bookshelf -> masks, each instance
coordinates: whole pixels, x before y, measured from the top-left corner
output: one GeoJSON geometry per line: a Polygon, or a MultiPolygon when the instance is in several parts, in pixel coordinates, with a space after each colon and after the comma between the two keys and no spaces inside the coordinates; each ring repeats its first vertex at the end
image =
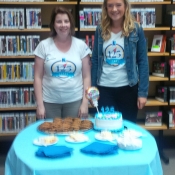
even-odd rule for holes
{"type": "MultiPolygon", "coordinates": [[[[40,41],[48,37],[50,32],[49,25],[50,20],[50,16],[51,12],[55,5],[60,5],[65,7],[69,9],[71,9],[72,12],[74,17],[76,18],[76,8],[78,8],[78,2],[77,0],[73,0],[62,2],[58,2],[55,0],[49,1],[39,2],[4,2],[6,1],[0,2],[0,8],[14,8],[18,9],[20,8],[24,10],[24,28],[20,29],[21,28],[0,28],[0,35],[8,36],[9,35],[15,35],[13,36],[21,35],[25,36],[30,35],[39,35],[40,37],[40,41]],[[41,28],[27,28],[26,25],[26,9],[28,8],[40,8],[41,10],[42,25],[41,28]]],[[[29,118],[29,113],[37,111],[36,110],[36,105],[30,105],[26,104],[22,105],[17,104],[13,105],[8,105],[10,106],[4,105],[1,100],[0,112],[1,114],[12,113],[19,113],[19,121],[20,119],[20,114],[24,112],[24,117],[28,116],[28,118],[23,119],[28,121],[29,118]]],[[[7,79],[9,80],[0,79],[0,84],[1,88],[5,89],[4,91],[9,88],[33,88],[33,80],[15,80],[7,79]]],[[[0,64],[3,63],[7,64],[8,63],[23,62],[27,63],[28,62],[34,62],[34,55],[30,55],[24,54],[14,55],[0,54],[0,64]]],[[[9,129],[8,129],[6,130],[0,131],[0,137],[7,137],[14,136],[21,130],[13,131],[9,129]]],[[[78,25],[77,24],[75,30],[77,33],[78,29],[78,25]]],[[[4,122],[3,119],[0,122],[0,123],[4,122]]],[[[36,115],[35,113],[35,117],[36,119],[36,115]]],[[[10,118],[9,116],[8,119],[10,118]]]]}

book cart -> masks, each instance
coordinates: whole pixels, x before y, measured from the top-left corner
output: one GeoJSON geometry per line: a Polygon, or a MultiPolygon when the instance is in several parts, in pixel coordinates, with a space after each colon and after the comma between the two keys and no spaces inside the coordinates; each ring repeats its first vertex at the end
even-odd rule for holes
{"type": "MultiPolygon", "coordinates": [[[[162,109],[162,110],[171,108],[171,107],[175,106],[175,103],[163,102],[158,101],[154,98],[155,94],[155,85],[174,85],[175,78],[169,78],[169,74],[167,77],[160,77],[151,75],[151,70],[152,62],[159,60],[168,62],[171,58],[175,57],[175,54],[171,54],[168,40],[172,35],[175,30],[172,26],[171,19],[171,15],[165,15],[171,7],[175,8],[175,2],[168,0],[164,1],[158,2],[131,2],[132,8],[155,8],[156,19],[155,22],[155,27],[147,27],[143,28],[148,42],[148,55],[150,70],[150,75],[149,79],[150,83],[148,99],[146,106],[143,110],[147,109],[151,110],[153,108],[162,109]],[[153,36],[156,34],[166,34],[167,38],[167,46],[165,52],[159,53],[154,52],[150,52],[150,48],[152,43],[153,36]],[[167,24],[167,17],[170,18],[170,22],[167,24]]],[[[24,12],[28,8],[41,8],[41,15],[42,23],[41,28],[27,28],[26,26],[22,29],[4,29],[0,28],[0,35],[39,35],[41,40],[47,38],[49,35],[49,25],[50,15],[52,8],[56,5],[66,6],[67,8],[71,9],[76,23],[76,29],[75,29],[77,37],[85,39],[86,35],[93,36],[95,31],[95,27],[80,28],[80,23],[79,12],[85,8],[101,8],[102,2],[85,2],[78,0],[73,0],[69,1],[65,1],[61,2],[54,1],[32,2],[12,2],[6,1],[0,2],[0,8],[24,8],[24,12]]],[[[152,131],[156,131],[158,132],[160,155],[167,164],[169,162],[168,158],[163,154],[163,132],[170,129],[174,131],[175,127],[169,128],[166,122],[163,122],[162,126],[144,126],[144,116],[139,114],[138,117],[138,125],[148,130],[152,131]]],[[[0,55],[0,64],[3,62],[34,62],[34,55],[0,55]]],[[[32,111],[35,112],[36,106],[25,105],[23,106],[0,106],[0,113],[11,112],[19,112],[23,111],[28,112],[32,111]]],[[[0,87],[4,88],[19,87],[33,87],[33,80],[28,81],[0,81],[0,87]]],[[[0,137],[14,136],[19,132],[1,132],[0,137]]],[[[167,116],[163,116],[164,119],[167,116]]]]}

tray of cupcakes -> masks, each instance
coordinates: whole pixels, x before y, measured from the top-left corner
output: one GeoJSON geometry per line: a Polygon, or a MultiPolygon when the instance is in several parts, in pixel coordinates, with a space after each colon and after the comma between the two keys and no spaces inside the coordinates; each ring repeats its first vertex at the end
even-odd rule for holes
{"type": "Polygon", "coordinates": [[[88,131],[92,129],[93,127],[93,123],[89,120],[85,119],[83,120],[79,118],[68,117],[63,119],[57,117],[52,120],[54,121],[46,121],[39,125],[37,129],[41,132],[48,134],[68,135],[74,131],[78,131],[83,133],[88,131]]]}

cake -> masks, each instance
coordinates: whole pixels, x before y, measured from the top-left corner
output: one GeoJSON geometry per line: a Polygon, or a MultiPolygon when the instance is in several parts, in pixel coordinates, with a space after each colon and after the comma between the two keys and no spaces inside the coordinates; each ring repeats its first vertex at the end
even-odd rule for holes
{"type": "Polygon", "coordinates": [[[122,113],[118,112],[111,112],[113,113],[107,112],[109,113],[97,113],[95,116],[95,123],[94,128],[97,130],[104,130],[115,131],[115,132],[123,130],[123,124],[122,113]]]}

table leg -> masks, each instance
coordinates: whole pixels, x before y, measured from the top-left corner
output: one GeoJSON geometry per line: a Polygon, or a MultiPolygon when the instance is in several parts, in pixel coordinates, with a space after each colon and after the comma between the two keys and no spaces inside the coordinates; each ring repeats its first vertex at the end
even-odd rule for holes
{"type": "Polygon", "coordinates": [[[163,149],[163,130],[159,130],[158,141],[158,146],[160,157],[164,162],[165,164],[169,164],[169,158],[164,154],[163,149]]]}

